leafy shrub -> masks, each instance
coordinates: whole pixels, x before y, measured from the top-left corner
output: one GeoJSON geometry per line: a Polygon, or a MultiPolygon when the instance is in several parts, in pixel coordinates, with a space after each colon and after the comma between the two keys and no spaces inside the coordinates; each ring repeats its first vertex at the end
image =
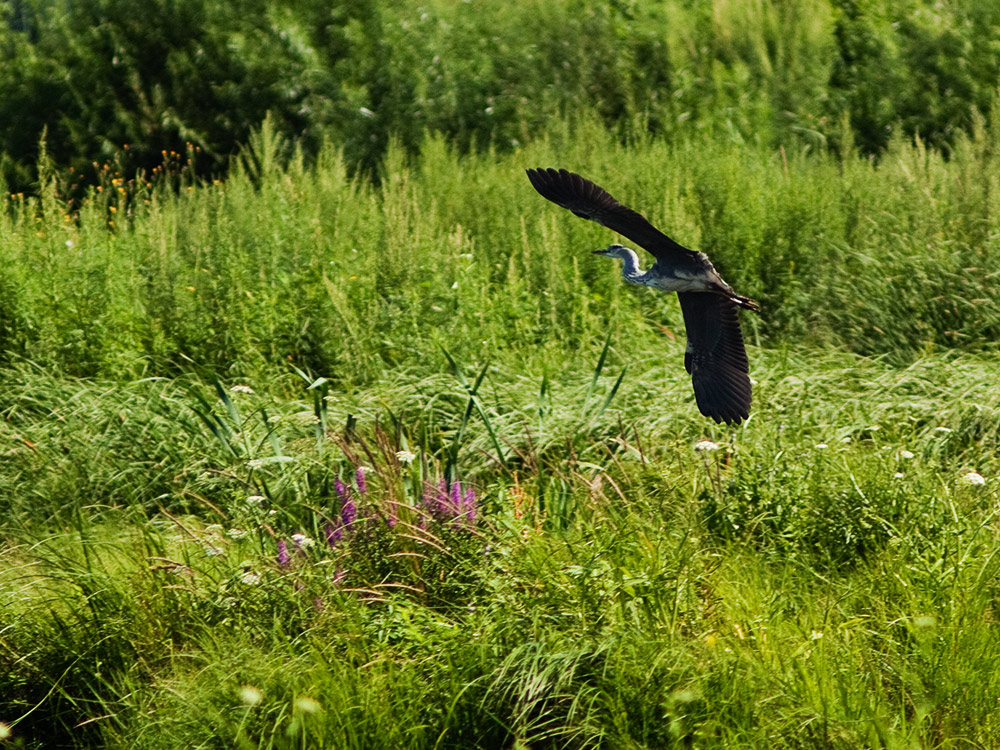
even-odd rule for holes
{"type": "Polygon", "coordinates": [[[707,133],[726,140],[821,149],[828,143],[874,155],[884,151],[897,129],[947,150],[974,125],[974,112],[989,113],[996,97],[1000,52],[993,42],[1000,27],[1000,11],[992,0],[971,0],[940,6],[906,0],[801,0],[719,4],[544,0],[512,5],[358,0],[333,6],[323,2],[218,4],[200,0],[103,0],[87,4],[29,0],[6,5],[0,36],[0,171],[12,190],[32,187],[38,140],[44,136],[56,164],[93,183],[95,164],[114,163],[126,178],[164,168],[166,156],[194,152],[199,175],[222,174],[237,148],[268,113],[278,130],[313,156],[326,138],[341,145],[350,167],[373,175],[394,138],[412,155],[428,132],[441,133],[461,151],[492,148],[509,150],[550,132],[553,121],[597,118],[624,140],[652,134],[676,141],[707,133]]]}

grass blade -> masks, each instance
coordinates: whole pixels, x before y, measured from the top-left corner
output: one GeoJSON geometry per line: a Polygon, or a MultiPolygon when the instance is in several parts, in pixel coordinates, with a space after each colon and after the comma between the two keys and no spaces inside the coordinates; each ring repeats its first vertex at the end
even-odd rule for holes
{"type": "Polygon", "coordinates": [[[604,401],[600,408],[595,415],[595,417],[601,416],[608,407],[617,393],[627,371],[627,366],[624,367],[611,390],[604,401]]]}
{"type": "Polygon", "coordinates": [[[612,332],[609,330],[587,391],[584,400],[584,404],[588,403],[602,372],[610,346],[612,332]]]}

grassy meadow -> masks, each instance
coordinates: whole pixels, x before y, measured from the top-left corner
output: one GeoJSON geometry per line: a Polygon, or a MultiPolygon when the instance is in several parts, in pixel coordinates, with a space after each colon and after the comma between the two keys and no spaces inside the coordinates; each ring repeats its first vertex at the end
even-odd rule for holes
{"type": "Polygon", "coordinates": [[[705,135],[675,142],[638,138],[626,146],[600,123],[583,120],[511,151],[458,155],[440,137],[427,137],[416,156],[391,145],[377,186],[352,176],[334,143],[309,165],[266,124],[223,182],[200,183],[177,164],[173,184],[132,182],[109,172],[81,203],[67,204],[45,179],[38,198],[11,196],[0,216],[0,728],[12,748],[990,748],[1000,743],[998,445],[999,441],[1000,131],[980,121],[948,157],[898,138],[877,161],[854,153],[846,129],[839,155],[801,146],[775,148],[705,135]],[[756,392],[750,421],[734,430],[700,417],[683,366],[684,332],[675,296],[626,287],[615,265],[590,253],[616,236],[546,202],[529,187],[524,168],[565,166],[592,178],[686,244],[705,250],[737,290],[762,302],[761,317],[743,316],[756,392]]]}

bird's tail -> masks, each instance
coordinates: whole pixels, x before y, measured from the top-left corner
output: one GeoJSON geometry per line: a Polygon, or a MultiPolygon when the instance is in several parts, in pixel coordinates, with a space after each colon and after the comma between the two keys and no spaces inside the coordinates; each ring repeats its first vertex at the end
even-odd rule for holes
{"type": "Polygon", "coordinates": [[[733,294],[732,299],[741,307],[748,310],[759,313],[760,311],[760,305],[755,301],[749,298],[733,294]]]}

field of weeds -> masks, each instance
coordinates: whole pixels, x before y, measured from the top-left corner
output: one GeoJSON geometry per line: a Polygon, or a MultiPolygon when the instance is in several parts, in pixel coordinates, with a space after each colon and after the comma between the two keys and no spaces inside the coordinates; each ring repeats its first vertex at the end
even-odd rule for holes
{"type": "Polygon", "coordinates": [[[429,138],[416,159],[390,149],[378,188],[351,176],[333,146],[308,166],[266,125],[225,181],[155,186],[109,178],[72,207],[44,184],[38,198],[13,196],[0,217],[0,447],[0,729],[14,747],[647,748],[991,748],[1000,740],[997,618],[1000,397],[997,354],[1000,235],[996,131],[984,125],[957,140],[952,156],[898,141],[877,161],[717,141],[620,143],[599,124],[580,124],[507,154],[457,156],[442,139],[429,138]],[[530,188],[525,167],[566,166],[594,179],[687,245],[706,250],[729,281],[762,304],[761,317],[743,317],[756,393],[750,420],[734,430],[700,417],[683,367],[684,331],[675,296],[625,286],[615,265],[589,252],[618,238],[547,203],[530,188]]]}

